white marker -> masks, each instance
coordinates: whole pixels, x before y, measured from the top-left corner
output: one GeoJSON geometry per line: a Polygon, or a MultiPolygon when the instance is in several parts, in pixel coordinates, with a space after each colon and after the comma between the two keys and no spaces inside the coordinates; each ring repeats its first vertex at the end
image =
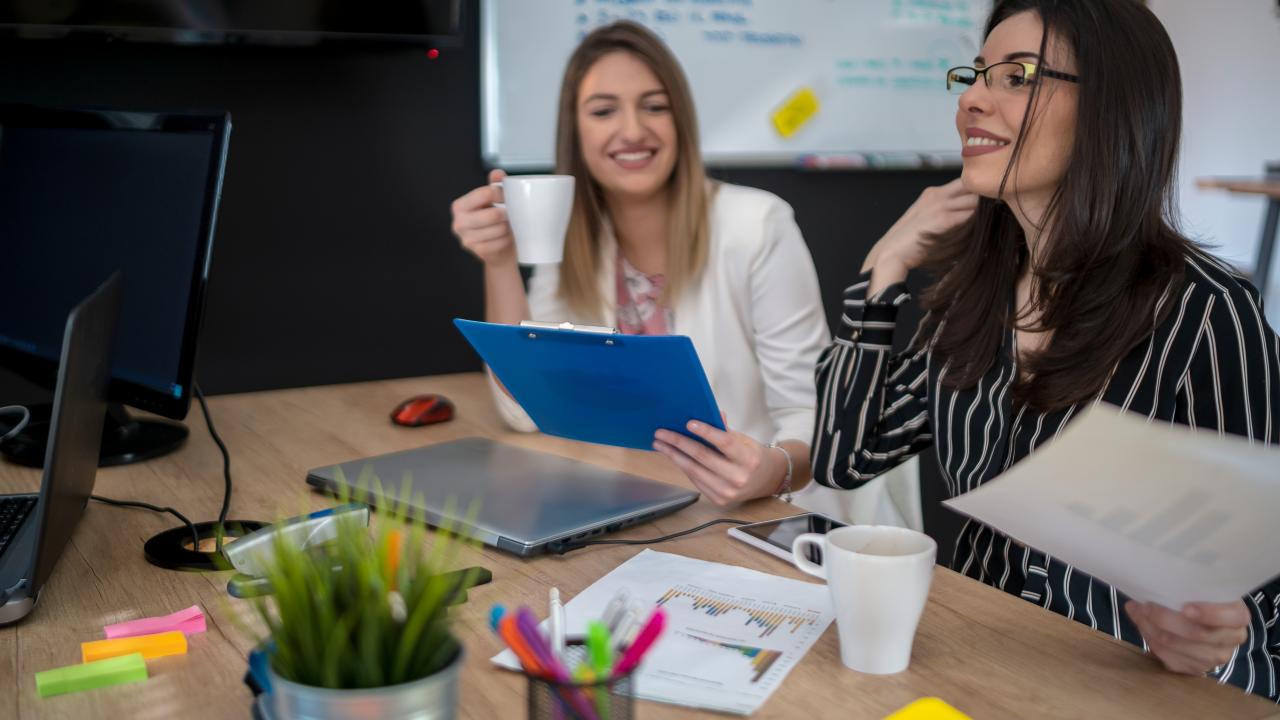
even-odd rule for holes
{"type": "Polygon", "coordinates": [[[565,611],[560,599],[559,589],[552,587],[549,593],[549,614],[550,636],[553,651],[557,657],[562,659],[565,655],[566,646],[565,629],[565,611]]]}

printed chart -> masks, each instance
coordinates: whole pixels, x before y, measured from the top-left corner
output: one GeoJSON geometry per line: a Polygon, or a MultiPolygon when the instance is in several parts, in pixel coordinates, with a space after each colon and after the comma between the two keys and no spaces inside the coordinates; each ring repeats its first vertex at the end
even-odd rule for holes
{"type": "MultiPolygon", "coordinates": [[[[667,616],[666,630],[647,655],[635,677],[635,691],[638,698],[746,715],[759,709],[834,619],[826,585],[783,578],[744,568],[703,561],[646,549],[584,590],[566,604],[567,628],[572,635],[583,632],[588,620],[600,617],[614,595],[624,588],[633,600],[655,608],[661,607],[667,616]]],[[[514,658],[504,653],[494,661],[513,668],[514,658]]]]}
{"type": "Polygon", "coordinates": [[[754,673],[751,682],[756,683],[761,679],[777,659],[783,656],[779,651],[722,642],[685,633],[679,633],[680,636],[702,643],[722,648],[746,658],[750,663],[754,673]]]}
{"type": "Polygon", "coordinates": [[[746,616],[744,624],[747,628],[756,627],[761,629],[759,637],[764,638],[770,636],[780,627],[790,627],[790,634],[794,635],[807,626],[811,627],[818,622],[820,615],[817,611],[797,611],[762,601],[742,601],[731,595],[720,593],[693,585],[681,585],[667,590],[655,604],[663,607],[673,600],[687,599],[691,604],[692,610],[704,613],[712,617],[718,617],[736,611],[746,616]]]}

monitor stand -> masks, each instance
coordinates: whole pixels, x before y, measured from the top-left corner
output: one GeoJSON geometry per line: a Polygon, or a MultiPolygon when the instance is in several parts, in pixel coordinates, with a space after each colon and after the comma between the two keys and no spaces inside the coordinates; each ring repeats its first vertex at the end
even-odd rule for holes
{"type": "MultiPolygon", "coordinates": [[[[105,467],[135,463],[162,456],[179,448],[188,437],[188,429],[182,424],[151,419],[134,418],[121,404],[112,403],[108,405],[100,452],[99,467],[105,467]]],[[[31,421],[20,434],[0,445],[0,452],[13,462],[32,467],[42,467],[45,459],[52,404],[27,405],[31,415],[31,421]]]]}

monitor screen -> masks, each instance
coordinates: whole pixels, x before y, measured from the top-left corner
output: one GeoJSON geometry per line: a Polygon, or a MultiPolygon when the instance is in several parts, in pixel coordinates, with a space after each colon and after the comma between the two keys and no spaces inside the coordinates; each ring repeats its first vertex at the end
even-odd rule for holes
{"type": "Polygon", "coordinates": [[[25,0],[0,0],[0,28],[24,37],[63,37],[73,33],[107,34],[124,39],[186,43],[254,42],[280,44],[313,44],[324,40],[343,39],[374,41],[425,42],[448,45],[458,38],[460,0],[293,0],[284,3],[259,0],[63,0],[56,2],[25,0]]]}
{"type": "Polygon", "coordinates": [[[0,347],[11,357],[24,355],[56,366],[67,313],[117,268],[123,272],[124,288],[112,375],[111,400],[175,417],[184,415],[188,406],[196,340],[223,153],[226,121],[219,117],[172,120],[172,116],[117,115],[112,126],[10,121],[0,112],[0,284],[9,307],[0,316],[0,347]]]}

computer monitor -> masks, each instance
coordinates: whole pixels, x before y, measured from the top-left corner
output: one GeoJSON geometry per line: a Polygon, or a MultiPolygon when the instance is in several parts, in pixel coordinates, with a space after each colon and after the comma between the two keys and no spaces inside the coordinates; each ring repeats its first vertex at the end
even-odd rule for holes
{"type": "Polygon", "coordinates": [[[0,38],[10,34],[24,39],[65,38],[118,40],[183,44],[239,44],[310,45],[333,42],[390,43],[452,47],[461,45],[461,0],[292,0],[280,2],[233,0],[109,0],[0,0],[0,38]]]}
{"type": "MultiPolygon", "coordinates": [[[[108,392],[109,408],[102,449],[102,465],[137,461],[169,452],[182,444],[188,431],[181,424],[131,418],[124,404],[179,421],[189,410],[198,337],[230,129],[230,116],[75,110],[0,105],[0,292],[6,300],[0,314],[0,365],[50,390],[55,384],[62,325],[71,308],[117,270],[123,273],[123,293],[118,336],[108,392]]],[[[26,431],[0,448],[13,461],[35,466],[43,463],[48,409],[36,407],[26,431]]]]}

